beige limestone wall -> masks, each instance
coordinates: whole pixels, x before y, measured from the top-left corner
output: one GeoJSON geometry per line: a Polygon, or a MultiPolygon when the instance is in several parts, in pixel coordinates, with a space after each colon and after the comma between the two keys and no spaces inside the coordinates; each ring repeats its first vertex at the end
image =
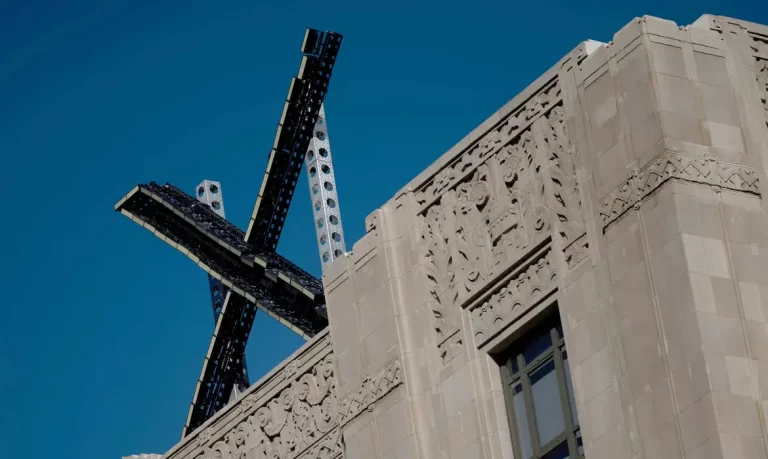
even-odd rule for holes
{"type": "Polygon", "coordinates": [[[762,254],[768,221],[759,186],[766,162],[765,67],[760,61],[765,27],[707,16],[688,28],[648,16],[631,22],[606,45],[582,44],[414,180],[370,218],[368,234],[325,280],[328,291],[331,331],[338,360],[342,397],[388,360],[402,364],[403,386],[343,431],[349,457],[513,457],[497,354],[556,303],[564,326],[587,457],[765,457],[764,382],[761,354],[766,352],[762,317],[766,262],[762,254]]]}
{"type": "MultiPolygon", "coordinates": [[[[585,62],[590,68],[577,78],[586,135],[586,191],[594,194],[598,212],[592,212],[592,229],[598,236],[593,255],[595,270],[586,274],[590,290],[595,276],[602,315],[572,328],[569,343],[591,342],[583,368],[574,368],[574,379],[586,439],[591,436],[588,457],[608,457],[620,450],[620,457],[766,457],[757,354],[761,353],[758,341],[748,339],[750,322],[744,312],[743,296],[735,266],[752,262],[752,280],[766,279],[761,251],[767,222],[758,184],[763,173],[765,122],[754,107],[756,88],[754,74],[737,62],[738,50],[732,50],[719,31],[696,27],[682,29],[667,21],[646,17],[625,27],[609,45],[585,62]],[[730,239],[734,230],[753,234],[748,246],[730,239]],[[588,432],[597,425],[605,429],[588,432]]],[[[569,315],[568,301],[561,302],[561,309],[569,315]]]]}

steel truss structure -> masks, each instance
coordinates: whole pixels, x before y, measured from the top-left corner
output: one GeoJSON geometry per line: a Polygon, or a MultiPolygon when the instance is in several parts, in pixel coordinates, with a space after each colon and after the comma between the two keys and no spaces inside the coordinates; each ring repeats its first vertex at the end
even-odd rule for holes
{"type": "MultiPolygon", "coordinates": [[[[225,213],[223,196],[223,192],[220,182],[205,180],[196,187],[195,195],[198,201],[209,206],[214,213],[225,219],[225,213]]],[[[209,289],[214,319],[214,326],[217,324],[219,315],[222,309],[225,305],[225,299],[230,291],[216,278],[208,274],[209,289]]],[[[240,361],[241,369],[236,369],[236,373],[234,384],[234,388],[238,392],[243,392],[250,386],[245,355],[240,361]]]]}
{"type": "Polygon", "coordinates": [[[225,405],[232,390],[243,374],[245,347],[256,312],[260,309],[305,338],[313,336],[328,325],[324,307],[325,301],[321,282],[275,252],[287,213],[321,107],[323,103],[342,38],[340,34],[307,29],[302,46],[303,56],[297,77],[292,79],[264,176],[247,230],[243,232],[214,211],[208,203],[201,202],[171,185],[141,184],[135,187],[115,205],[115,209],[187,256],[227,289],[181,437],[196,429],[225,405]]]}
{"type": "Polygon", "coordinates": [[[329,32],[319,32],[308,28],[302,47],[303,57],[298,76],[292,80],[278,129],[262,183],[246,233],[246,242],[255,246],[276,249],[287,213],[304,160],[305,154],[313,134],[313,130],[326,94],[331,74],[342,39],[341,35],[329,32]]]}

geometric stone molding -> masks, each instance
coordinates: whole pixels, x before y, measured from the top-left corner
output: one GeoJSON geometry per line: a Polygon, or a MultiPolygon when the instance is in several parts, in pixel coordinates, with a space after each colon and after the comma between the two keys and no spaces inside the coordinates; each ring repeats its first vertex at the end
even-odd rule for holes
{"type": "Polygon", "coordinates": [[[338,402],[338,426],[343,427],[354,419],[366,410],[372,409],[373,405],[402,384],[402,375],[401,366],[399,360],[395,359],[387,364],[380,370],[370,377],[366,377],[361,385],[338,402]]]}
{"type": "Polygon", "coordinates": [[[480,350],[492,339],[515,322],[527,312],[556,291],[557,287],[557,273],[552,259],[553,255],[552,249],[548,246],[531,259],[528,264],[522,266],[501,282],[481,301],[470,307],[470,316],[476,345],[480,350]]]}
{"type": "Polygon", "coordinates": [[[630,209],[641,204],[644,199],[668,181],[675,180],[712,186],[717,190],[726,189],[760,195],[757,173],[753,168],[739,164],[726,162],[710,156],[706,157],[696,156],[669,149],[665,151],[639,171],[632,172],[624,182],[600,201],[600,214],[602,219],[603,231],[630,209]]]}

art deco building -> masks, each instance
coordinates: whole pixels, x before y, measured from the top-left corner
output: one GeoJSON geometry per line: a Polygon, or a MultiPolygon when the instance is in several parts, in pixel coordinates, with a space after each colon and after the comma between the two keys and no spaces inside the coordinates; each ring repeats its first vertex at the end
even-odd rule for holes
{"type": "Polygon", "coordinates": [[[330,326],[164,455],[164,459],[321,458],[548,458],[767,458],[768,429],[768,217],[761,193],[768,165],[768,26],[708,15],[685,27],[654,17],[636,18],[615,34],[612,43],[583,42],[368,217],[367,234],[331,266],[323,278],[330,326]]]}

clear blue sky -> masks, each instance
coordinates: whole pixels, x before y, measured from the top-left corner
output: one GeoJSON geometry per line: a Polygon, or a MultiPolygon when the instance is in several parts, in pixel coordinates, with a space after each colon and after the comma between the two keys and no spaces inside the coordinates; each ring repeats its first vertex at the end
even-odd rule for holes
{"type": "MultiPolygon", "coordinates": [[[[605,40],[635,16],[650,14],[688,24],[707,11],[768,24],[765,1],[625,2],[606,7],[604,2],[418,2],[318,2],[200,1],[82,0],[78,1],[0,0],[0,195],[5,199],[0,236],[0,284],[4,296],[0,321],[0,457],[110,459],[134,453],[167,451],[178,439],[213,326],[205,275],[192,262],[112,210],[115,202],[137,183],[153,180],[191,190],[204,178],[222,181],[228,218],[244,229],[250,214],[291,76],[297,71],[304,27],[336,30],[345,36],[326,105],[348,247],[364,233],[364,217],[583,39],[605,40]]],[[[278,251],[311,272],[319,274],[307,185],[302,179],[278,251]]],[[[299,347],[302,341],[267,317],[258,315],[247,351],[252,379],[256,379],[299,347]]]]}

